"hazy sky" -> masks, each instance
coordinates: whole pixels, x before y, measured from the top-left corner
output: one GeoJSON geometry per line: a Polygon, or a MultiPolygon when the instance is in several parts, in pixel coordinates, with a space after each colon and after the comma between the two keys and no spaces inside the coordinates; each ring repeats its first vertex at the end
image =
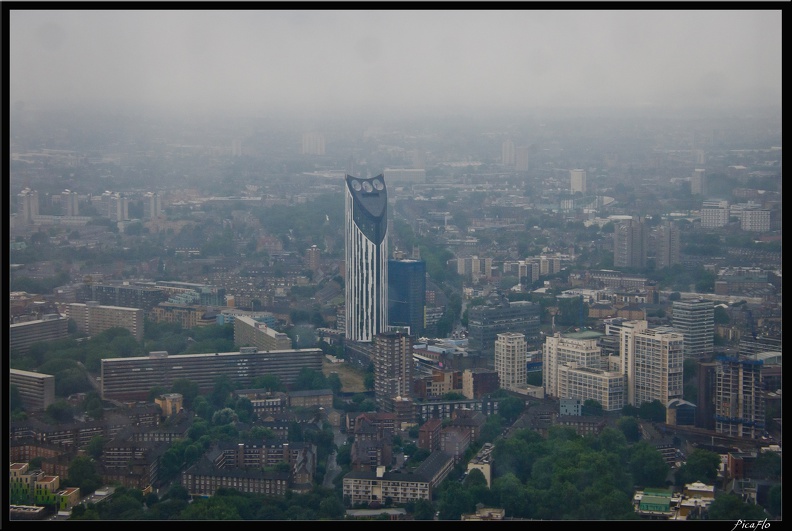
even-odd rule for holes
{"type": "Polygon", "coordinates": [[[34,10],[10,12],[10,102],[103,101],[197,107],[211,110],[330,109],[378,106],[417,108],[437,106],[531,108],[543,106],[704,105],[781,104],[782,10],[620,10],[606,11],[460,10],[401,10],[207,10],[140,11],[107,10],[79,11],[34,10]]]}

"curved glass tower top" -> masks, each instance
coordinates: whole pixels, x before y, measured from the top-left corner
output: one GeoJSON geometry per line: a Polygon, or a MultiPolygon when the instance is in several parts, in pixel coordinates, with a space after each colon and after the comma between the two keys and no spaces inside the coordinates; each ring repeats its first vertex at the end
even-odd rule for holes
{"type": "Polygon", "coordinates": [[[376,334],[386,331],[387,323],[388,286],[387,279],[387,189],[382,175],[367,179],[346,175],[345,211],[345,266],[346,270],[345,289],[346,323],[346,338],[354,341],[371,342],[376,334]]]}

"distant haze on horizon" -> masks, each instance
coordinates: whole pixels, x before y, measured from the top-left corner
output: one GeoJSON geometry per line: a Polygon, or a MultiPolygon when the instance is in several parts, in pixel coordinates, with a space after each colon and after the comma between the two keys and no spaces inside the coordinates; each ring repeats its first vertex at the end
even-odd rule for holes
{"type": "Polygon", "coordinates": [[[232,112],[261,111],[329,112],[371,108],[412,111],[435,108],[519,110],[542,107],[702,107],[781,106],[782,60],[782,10],[510,10],[148,10],[10,10],[9,83],[11,104],[40,106],[101,105],[145,106],[186,111],[232,112]]]}

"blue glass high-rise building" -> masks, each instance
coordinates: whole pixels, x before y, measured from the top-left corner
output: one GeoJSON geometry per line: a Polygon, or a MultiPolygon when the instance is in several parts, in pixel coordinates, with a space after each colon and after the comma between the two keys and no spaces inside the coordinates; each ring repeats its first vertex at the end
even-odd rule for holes
{"type": "Polygon", "coordinates": [[[426,263],[422,260],[408,259],[399,260],[390,259],[388,263],[388,307],[389,325],[393,327],[409,327],[409,334],[414,337],[418,337],[425,328],[426,263]]]}
{"type": "Polygon", "coordinates": [[[387,217],[387,193],[383,175],[365,179],[345,175],[345,338],[354,341],[371,343],[376,335],[387,330],[388,318],[388,264],[387,217]]]}

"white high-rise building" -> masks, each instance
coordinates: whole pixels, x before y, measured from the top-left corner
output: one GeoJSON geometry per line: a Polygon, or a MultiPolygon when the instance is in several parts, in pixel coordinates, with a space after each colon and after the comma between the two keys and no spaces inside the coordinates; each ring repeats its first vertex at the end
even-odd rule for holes
{"type": "Polygon", "coordinates": [[[706,174],[704,169],[695,169],[691,176],[691,194],[700,195],[706,195],[707,191],[706,174]]]}
{"type": "Polygon", "coordinates": [[[500,387],[506,389],[514,389],[527,383],[527,343],[524,334],[511,332],[497,334],[494,349],[494,367],[500,379],[500,387]]]}
{"type": "Polygon", "coordinates": [[[730,212],[728,201],[704,201],[700,210],[701,224],[701,228],[717,228],[725,226],[729,221],[730,212]]]}
{"type": "Polygon", "coordinates": [[[78,194],[75,192],[68,189],[61,193],[61,201],[62,211],[64,216],[78,216],[79,214],[78,194]]]}
{"type": "Polygon", "coordinates": [[[374,342],[374,353],[372,359],[374,367],[374,381],[375,399],[380,408],[386,411],[393,411],[392,400],[398,397],[405,398],[410,398],[413,375],[412,342],[408,334],[397,332],[384,332],[376,335],[374,342]]]}
{"type": "Polygon", "coordinates": [[[543,346],[543,384],[546,395],[550,396],[566,398],[561,396],[561,391],[558,378],[558,368],[565,363],[572,363],[579,367],[603,368],[603,363],[601,349],[597,344],[597,339],[578,339],[563,337],[557,332],[552,336],[547,337],[543,346]]]}
{"type": "Polygon", "coordinates": [[[586,193],[586,171],[583,169],[571,169],[570,172],[570,189],[572,194],[577,192],[586,193]]]}
{"type": "Polygon", "coordinates": [[[648,321],[642,320],[623,322],[620,332],[620,349],[621,367],[627,381],[627,391],[626,404],[638,407],[645,402],[659,401],[666,406],[670,400],[683,397],[684,335],[670,328],[648,329],[648,321]]]}
{"type": "Polygon", "coordinates": [[[743,210],[740,222],[742,231],[759,232],[766,232],[770,230],[770,210],[743,210]]]}
{"type": "Polygon", "coordinates": [[[144,194],[143,205],[145,219],[155,219],[161,216],[162,214],[161,196],[156,192],[148,192],[144,194]]]}
{"type": "Polygon", "coordinates": [[[716,359],[715,377],[715,432],[735,437],[758,438],[764,431],[766,407],[762,378],[762,361],[721,356],[716,359]]]}
{"type": "Polygon", "coordinates": [[[33,218],[39,215],[39,203],[38,192],[29,188],[25,188],[17,195],[17,214],[19,223],[24,224],[33,224],[33,218]]]}
{"type": "Polygon", "coordinates": [[[308,132],[303,134],[302,141],[302,154],[311,155],[325,155],[325,138],[324,134],[317,132],[308,132]]]}
{"type": "Polygon", "coordinates": [[[363,179],[346,175],[345,183],[345,338],[360,342],[372,342],[376,335],[387,330],[388,316],[388,275],[387,204],[387,192],[383,175],[367,179],[363,179]]]}
{"type": "Polygon", "coordinates": [[[505,166],[514,166],[516,161],[516,155],[515,144],[510,138],[502,142],[502,164],[505,166]]]}
{"type": "Polygon", "coordinates": [[[672,301],[672,327],[684,335],[685,343],[685,358],[699,359],[710,356],[714,349],[714,302],[703,299],[691,299],[687,300],[672,301]]]}
{"type": "Polygon", "coordinates": [[[626,387],[624,375],[617,371],[611,371],[590,367],[580,367],[575,363],[563,363],[558,368],[559,396],[565,398],[571,398],[585,401],[590,399],[599,402],[604,411],[617,411],[622,409],[625,404],[626,387]]]}

